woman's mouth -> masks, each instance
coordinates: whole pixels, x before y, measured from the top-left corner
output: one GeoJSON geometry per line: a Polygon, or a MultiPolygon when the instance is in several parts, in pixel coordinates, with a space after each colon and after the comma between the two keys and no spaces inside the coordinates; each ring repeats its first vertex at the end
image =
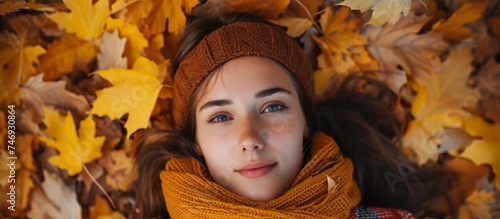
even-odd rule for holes
{"type": "Polygon", "coordinates": [[[277,163],[269,162],[255,162],[248,164],[234,171],[236,172],[247,178],[256,178],[264,176],[271,172],[273,168],[277,165],[277,163]]]}

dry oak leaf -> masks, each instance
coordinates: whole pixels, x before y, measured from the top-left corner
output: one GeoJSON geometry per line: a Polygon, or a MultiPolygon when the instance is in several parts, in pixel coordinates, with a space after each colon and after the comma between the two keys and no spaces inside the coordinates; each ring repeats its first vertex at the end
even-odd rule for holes
{"type": "Polygon", "coordinates": [[[417,34],[429,19],[424,15],[419,17],[411,13],[408,16],[403,18],[394,24],[388,24],[378,27],[367,27],[363,34],[368,40],[368,49],[373,56],[378,60],[381,70],[395,71],[399,71],[399,66],[403,69],[420,83],[421,77],[428,77],[429,72],[440,71],[440,60],[439,56],[445,51],[449,50],[449,45],[443,41],[441,33],[437,33],[431,32],[423,34],[417,34]]]}
{"type": "Polygon", "coordinates": [[[82,210],[80,205],[77,200],[77,195],[74,186],[67,186],[56,174],[47,172],[45,169],[43,172],[45,181],[41,183],[41,187],[36,186],[31,195],[30,200],[30,211],[25,215],[31,218],[61,218],[82,219],[82,210]]]}
{"type": "Polygon", "coordinates": [[[143,57],[138,57],[132,69],[111,69],[103,71],[98,71],[92,74],[98,74],[113,84],[113,86],[96,92],[97,98],[90,113],[100,116],[108,116],[112,119],[119,119],[127,113],[129,113],[125,127],[127,130],[126,140],[137,130],[141,128],[147,128],[150,116],[159,93],[162,88],[162,82],[167,73],[163,71],[159,71],[157,65],[153,62],[143,57]]]}
{"type": "Polygon", "coordinates": [[[193,9],[193,14],[196,15],[219,16],[223,14],[227,14],[241,12],[247,12],[255,15],[261,17],[269,19],[277,19],[280,14],[286,9],[290,2],[290,0],[246,0],[244,1],[240,0],[236,1],[232,0],[209,0],[201,5],[193,9]]]}
{"type": "MultiPolygon", "coordinates": [[[[467,47],[463,47],[456,50],[452,50],[449,56],[442,64],[442,71],[434,71],[429,74],[428,80],[422,81],[422,85],[417,86],[417,94],[412,104],[411,111],[414,119],[410,124],[403,138],[403,146],[410,148],[414,151],[417,160],[420,165],[430,160],[436,160],[438,155],[438,146],[439,142],[437,134],[445,127],[461,128],[462,124],[462,117],[470,116],[462,109],[465,107],[471,107],[475,105],[477,101],[474,90],[465,84],[473,69],[471,49],[467,47]]],[[[481,136],[476,134],[472,134],[472,136],[481,136]]]]}
{"type": "Polygon", "coordinates": [[[29,77],[37,72],[33,65],[39,63],[38,57],[47,51],[40,46],[24,46],[23,39],[20,39],[14,34],[5,31],[0,33],[0,86],[3,90],[0,94],[0,107],[5,110],[9,104],[19,104],[19,85],[25,82],[29,77]]]}
{"type": "Polygon", "coordinates": [[[100,51],[97,55],[97,70],[104,70],[110,68],[127,68],[127,57],[122,57],[127,39],[123,39],[119,37],[117,29],[112,32],[114,33],[105,32],[101,39],[100,47],[100,51]]]}
{"type": "Polygon", "coordinates": [[[305,31],[312,27],[313,23],[307,18],[293,17],[280,17],[279,19],[275,20],[269,20],[272,22],[278,25],[287,27],[287,34],[292,37],[298,37],[302,35],[305,31]]]}
{"type": "Polygon", "coordinates": [[[42,132],[39,127],[39,125],[45,117],[45,113],[42,106],[52,106],[57,108],[68,109],[75,113],[80,117],[84,117],[90,108],[89,104],[85,98],[81,95],[77,95],[66,90],[65,88],[66,82],[64,81],[43,81],[44,74],[39,74],[30,78],[29,78],[25,85],[23,85],[20,92],[21,106],[21,114],[18,123],[19,129],[36,134],[41,134],[42,132]]]}
{"type": "Polygon", "coordinates": [[[81,40],[77,38],[73,35],[65,35],[64,37],[55,41],[48,45],[47,52],[46,54],[40,57],[40,64],[37,71],[45,73],[44,80],[53,80],[59,78],[63,74],[69,73],[72,71],[74,66],[77,59],[83,59],[87,64],[94,60],[96,56],[96,50],[94,44],[90,42],[81,40]]]}
{"type": "Polygon", "coordinates": [[[481,18],[488,4],[489,0],[477,0],[464,3],[460,8],[453,12],[450,18],[445,21],[439,21],[433,25],[432,30],[444,33],[444,38],[447,42],[456,43],[474,34],[473,30],[465,26],[465,25],[473,22],[481,18]]]}
{"type": "Polygon", "coordinates": [[[113,151],[107,156],[99,160],[99,164],[104,167],[107,173],[106,180],[106,184],[115,190],[127,191],[131,189],[134,181],[136,177],[134,173],[133,166],[134,161],[132,158],[128,157],[124,150],[120,150],[116,151],[113,151]]]}
{"type": "Polygon", "coordinates": [[[320,68],[339,74],[346,74],[354,70],[359,70],[360,66],[367,65],[373,62],[369,55],[366,51],[364,47],[368,41],[364,37],[358,33],[362,20],[357,18],[355,19],[348,19],[350,9],[346,7],[341,7],[334,14],[332,10],[328,10],[320,17],[320,22],[324,35],[319,37],[312,35],[313,40],[319,45],[323,53],[317,57],[320,68]]]}
{"type": "Polygon", "coordinates": [[[373,10],[371,18],[367,24],[371,24],[377,26],[382,25],[386,23],[396,23],[400,18],[402,13],[405,17],[410,12],[411,6],[411,0],[345,0],[337,5],[344,5],[349,7],[353,10],[360,10],[361,12],[365,12],[369,10],[373,10]]]}
{"type": "Polygon", "coordinates": [[[143,54],[144,49],[149,46],[148,40],[144,37],[143,33],[140,32],[138,28],[135,24],[128,24],[122,19],[118,19],[108,18],[106,25],[106,30],[110,31],[119,30],[119,34],[121,38],[126,38],[125,48],[123,54],[127,59],[127,65],[132,66],[136,59],[143,54]]]}
{"type": "Polygon", "coordinates": [[[26,1],[24,0],[11,0],[7,1],[1,1],[0,4],[0,15],[4,15],[8,13],[15,12],[26,7],[26,1]]]}
{"type": "Polygon", "coordinates": [[[45,133],[53,138],[39,135],[39,139],[47,144],[47,146],[57,149],[60,155],[51,157],[48,162],[62,169],[67,170],[69,175],[72,176],[81,172],[85,163],[89,163],[102,156],[101,149],[105,139],[104,137],[95,137],[96,127],[95,129],[95,124],[91,116],[80,122],[78,133],[77,136],[76,128],[73,117],[69,112],[67,116],[60,115],[58,111],[45,108],[46,117],[44,121],[47,127],[45,133]]]}
{"type": "Polygon", "coordinates": [[[67,8],[71,10],[71,12],[58,12],[47,16],[61,27],[64,27],[67,33],[74,33],[78,38],[91,41],[100,37],[104,30],[104,26],[106,19],[110,16],[109,4],[109,0],[99,0],[93,5],[91,0],[63,0],[63,1],[67,8]]]}
{"type": "Polygon", "coordinates": [[[496,62],[494,58],[490,58],[479,70],[479,72],[474,76],[474,80],[476,84],[476,88],[481,95],[478,106],[478,110],[483,117],[487,119],[496,123],[500,124],[500,63],[496,62]]]}
{"type": "Polygon", "coordinates": [[[475,136],[479,136],[482,138],[475,141],[468,147],[465,150],[460,156],[466,157],[478,164],[482,164],[486,163],[490,164],[497,177],[495,179],[495,184],[497,188],[500,188],[500,177],[497,176],[500,174],[500,147],[498,147],[500,144],[500,124],[490,125],[480,118],[469,118],[464,120],[464,126],[466,130],[475,136]]]}

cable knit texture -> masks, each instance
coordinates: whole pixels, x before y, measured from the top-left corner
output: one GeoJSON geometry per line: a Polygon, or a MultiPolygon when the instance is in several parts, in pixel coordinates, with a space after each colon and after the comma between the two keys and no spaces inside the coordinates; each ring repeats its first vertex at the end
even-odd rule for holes
{"type": "Polygon", "coordinates": [[[278,27],[260,23],[250,22],[237,22],[221,27],[204,37],[200,42],[181,62],[175,74],[174,81],[174,90],[173,101],[174,107],[173,114],[176,127],[180,129],[185,127],[187,119],[187,112],[188,104],[194,91],[204,80],[209,74],[228,61],[243,56],[256,56],[267,57],[280,63],[290,71],[298,80],[305,91],[308,98],[312,99],[314,96],[314,89],[311,66],[299,44],[287,35],[285,31],[278,27]]]}
{"type": "Polygon", "coordinates": [[[350,214],[352,209],[360,202],[361,196],[359,189],[352,177],[353,165],[350,159],[341,157],[339,148],[332,138],[321,132],[317,132],[313,137],[312,158],[304,167],[294,181],[291,188],[283,195],[273,200],[265,202],[253,201],[230,192],[211,180],[206,169],[195,158],[174,158],[167,162],[165,169],[160,174],[162,189],[169,214],[173,218],[347,218],[350,214]],[[328,176],[337,184],[329,189],[328,176]]]}

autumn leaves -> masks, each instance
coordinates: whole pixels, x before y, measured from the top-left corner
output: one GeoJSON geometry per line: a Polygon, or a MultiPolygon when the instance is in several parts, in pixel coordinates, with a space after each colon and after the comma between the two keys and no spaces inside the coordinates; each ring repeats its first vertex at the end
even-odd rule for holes
{"type": "MultiPolygon", "coordinates": [[[[117,200],[132,204],[131,183],[135,176],[131,165],[139,148],[135,148],[135,141],[146,128],[170,129],[171,119],[169,115],[172,80],[169,60],[173,58],[177,45],[176,36],[190,14],[215,14],[245,11],[259,15],[288,28],[288,34],[299,39],[306,53],[315,64],[315,83],[317,97],[331,96],[334,87],[348,74],[365,73],[387,84],[410,109],[413,119],[405,132],[404,145],[415,159],[421,163],[435,159],[441,152],[466,149],[463,154],[478,163],[488,162],[496,170],[500,165],[498,145],[500,141],[500,64],[495,57],[500,51],[500,5],[497,1],[479,0],[472,1],[458,0],[441,1],[431,0],[347,0],[343,1],[303,0],[264,1],[260,0],[210,0],[195,8],[199,0],[115,0],[66,0],[52,5],[28,1],[0,2],[0,14],[11,13],[2,16],[2,31],[0,35],[0,108],[5,111],[7,105],[16,103],[18,120],[17,153],[19,160],[16,171],[19,182],[19,211],[9,216],[32,215],[46,215],[54,218],[80,216],[87,210],[92,219],[100,214],[127,215],[131,210],[118,206],[120,213],[112,211],[97,193],[91,175],[117,200]],[[84,185],[78,190],[72,186],[78,182],[84,185]],[[95,210],[94,203],[107,208],[95,210]],[[49,193],[65,193],[57,198],[49,193]],[[38,208],[42,202],[51,207],[38,208]],[[67,186],[60,176],[70,182],[67,186]],[[23,8],[22,14],[13,12],[23,8]]],[[[4,122],[0,126],[0,138],[5,136],[4,122]]],[[[0,187],[4,189],[5,180],[0,176],[0,187]]],[[[0,112],[0,122],[5,120],[5,114],[0,112]]],[[[5,149],[5,142],[1,141],[0,148],[5,149]]]]}

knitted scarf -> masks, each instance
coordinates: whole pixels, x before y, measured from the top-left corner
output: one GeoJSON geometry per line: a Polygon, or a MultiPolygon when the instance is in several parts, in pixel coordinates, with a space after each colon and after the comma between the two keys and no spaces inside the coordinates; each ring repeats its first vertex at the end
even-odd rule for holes
{"type": "Polygon", "coordinates": [[[312,158],[303,168],[296,178],[288,191],[275,199],[264,202],[253,201],[233,193],[212,181],[207,171],[198,160],[191,158],[174,158],[168,161],[165,168],[160,175],[163,194],[169,214],[173,218],[346,218],[350,215],[351,209],[360,202],[361,196],[359,189],[352,176],[353,172],[353,164],[349,158],[344,158],[337,145],[332,138],[321,132],[316,132],[312,139],[312,158]]]}

